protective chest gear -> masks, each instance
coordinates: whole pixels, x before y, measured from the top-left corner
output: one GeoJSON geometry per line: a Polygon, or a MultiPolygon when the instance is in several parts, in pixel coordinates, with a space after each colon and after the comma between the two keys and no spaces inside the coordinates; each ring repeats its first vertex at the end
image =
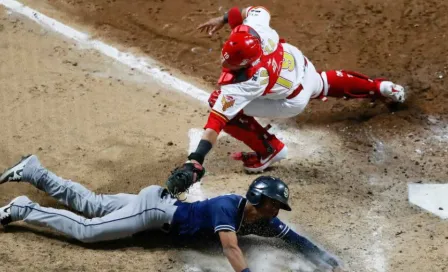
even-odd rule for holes
{"type": "Polygon", "coordinates": [[[229,69],[223,68],[221,75],[218,81],[218,85],[224,85],[237,83],[246,81],[257,75],[256,74],[261,68],[265,68],[267,70],[269,77],[269,82],[263,95],[268,94],[277,81],[281,70],[283,58],[283,48],[282,44],[283,40],[280,40],[275,51],[267,55],[263,55],[261,47],[261,41],[259,35],[251,27],[244,25],[240,25],[233,30],[228,40],[225,44],[222,51],[222,60],[227,62],[232,65],[245,65],[250,64],[250,67],[234,71],[229,69]],[[242,40],[236,43],[231,40],[242,40]]]}
{"type": "Polygon", "coordinates": [[[264,196],[278,201],[283,204],[281,208],[288,211],[292,211],[288,203],[289,195],[289,189],[287,185],[280,179],[269,176],[260,176],[254,180],[250,186],[246,195],[247,199],[251,204],[256,205],[260,204],[262,196],[264,196]]]}

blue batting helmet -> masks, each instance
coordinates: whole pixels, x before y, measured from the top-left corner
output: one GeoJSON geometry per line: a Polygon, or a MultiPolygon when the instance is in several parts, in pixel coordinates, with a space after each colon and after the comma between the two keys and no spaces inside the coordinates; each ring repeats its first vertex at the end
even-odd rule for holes
{"type": "Polygon", "coordinates": [[[260,176],[253,181],[248,190],[246,196],[247,200],[252,204],[256,206],[256,205],[260,204],[262,196],[264,196],[276,200],[282,204],[282,209],[289,211],[291,211],[291,208],[288,203],[289,195],[289,189],[287,185],[280,179],[269,176],[260,176]]]}

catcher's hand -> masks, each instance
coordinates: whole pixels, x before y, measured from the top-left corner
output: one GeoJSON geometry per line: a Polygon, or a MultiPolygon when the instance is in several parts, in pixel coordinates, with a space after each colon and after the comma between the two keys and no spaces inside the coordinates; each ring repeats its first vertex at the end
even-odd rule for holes
{"type": "Polygon", "coordinates": [[[200,164],[196,162],[187,161],[184,165],[175,169],[172,172],[166,183],[166,186],[168,190],[173,196],[177,196],[182,193],[188,190],[190,186],[194,183],[199,181],[204,176],[205,172],[204,167],[200,164]]]}
{"type": "Polygon", "coordinates": [[[223,27],[224,27],[226,23],[224,21],[223,16],[221,16],[219,17],[213,18],[202,24],[197,27],[198,30],[200,30],[200,32],[204,32],[202,31],[208,32],[209,35],[212,35],[223,27]]]}

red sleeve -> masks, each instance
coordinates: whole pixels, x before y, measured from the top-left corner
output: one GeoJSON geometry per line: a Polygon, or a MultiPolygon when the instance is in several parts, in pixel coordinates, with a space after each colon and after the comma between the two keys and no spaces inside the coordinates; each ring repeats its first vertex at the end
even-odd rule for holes
{"type": "Polygon", "coordinates": [[[241,10],[237,7],[232,7],[228,12],[228,22],[230,26],[232,29],[242,24],[243,22],[243,18],[241,12],[241,10]]]}
{"type": "Polygon", "coordinates": [[[223,115],[216,111],[212,110],[209,115],[209,117],[207,123],[204,128],[206,129],[209,128],[214,130],[219,134],[221,131],[225,126],[229,120],[223,115]]]}

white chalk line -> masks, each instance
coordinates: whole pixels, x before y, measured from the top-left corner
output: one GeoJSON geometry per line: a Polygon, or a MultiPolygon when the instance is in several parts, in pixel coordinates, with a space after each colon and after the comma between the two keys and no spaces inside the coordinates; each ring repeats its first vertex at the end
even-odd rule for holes
{"type": "Polygon", "coordinates": [[[164,71],[158,66],[150,64],[156,61],[148,57],[137,57],[130,53],[121,51],[116,48],[101,41],[90,38],[90,35],[79,31],[61,23],[45,15],[14,0],[0,0],[0,4],[4,5],[7,9],[20,14],[36,22],[45,28],[50,29],[66,37],[77,41],[80,45],[88,48],[92,48],[113,59],[129,67],[148,75],[161,83],[174,89],[189,95],[203,103],[207,103],[209,94],[187,82],[175,77],[164,71]]]}
{"type": "Polygon", "coordinates": [[[383,236],[383,226],[381,221],[381,217],[374,214],[374,206],[367,212],[366,218],[368,225],[372,230],[372,237],[369,239],[373,240],[369,251],[364,253],[365,260],[368,267],[366,268],[372,269],[376,272],[384,272],[388,271],[388,260],[387,260],[384,248],[387,242],[384,241],[383,236]]]}

